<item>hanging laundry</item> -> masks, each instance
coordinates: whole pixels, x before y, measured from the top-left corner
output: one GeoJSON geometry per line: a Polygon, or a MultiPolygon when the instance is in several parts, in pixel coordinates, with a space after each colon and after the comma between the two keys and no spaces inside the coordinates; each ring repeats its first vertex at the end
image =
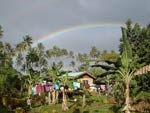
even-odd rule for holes
{"type": "Polygon", "coordinates": [[[77,87],[80,88],[80,83],[77,83],[77,87]]]}
{"type": "Polygon", "coordinates": [[[41,86],[39,84],[36,86],[36,90],[37,94],[40,94],[41,90],[41,86]]]}
{"type": "Polygon", "coordinates": [[[49,85],[52,86],[53,86],[53,82],[49,82],[49,85]]]}
{"type": "Polygon", "coordinates": [[[44,93],[44,85],[43,84],[39,85],[41,86],[41,92],[44,93]]]}
{"type": "Polygon", "coordinates": [[[32,88],[33,94],[34,95],[36,95],[37,94],[36,89],[36,85],[32,88]]]}
{"type": "Polygon", "coordinates": [[[80,83],[76,82],[73,82],[73,86],[75,90],[79,88],[80,88],[80,83]]]}
{"type": "Polygon", "coordinates": [[[55,90],[59,90],[60,86],[60,85],[59,81],[56,81],[55,86],[55,90]]]}
{"type": "Polygon", "coordinates": [[[48,92],[50,91],[50,84],[47,83],[45,86],[45,91],[48,92]]]}
{"type": "Polygon", "coordinates": [[[103,90],[103,92],[106,88],[107,87],[103,84],[101,85],[100,86],[101,90],[103,90]]]}

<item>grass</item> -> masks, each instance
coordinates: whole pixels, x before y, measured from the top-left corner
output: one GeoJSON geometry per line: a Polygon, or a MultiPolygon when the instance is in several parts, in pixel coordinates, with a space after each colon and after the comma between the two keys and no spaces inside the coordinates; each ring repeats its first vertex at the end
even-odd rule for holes
{"type": "MultiPolygon", "coordinates": [[[[87,103],[87,104],[83,109],[82,106],[82,98],[83,97],[77,96],[74,97],[78,99],[77,100],[75,103],[73,99],[69,99],[68,101],[70,101],[67,103],[69,108],[69,111],[63,112],[66,113],[114,113],[110,111],[110,106],[111,108],[112,104],[107,104],[110,102],[108,102],[106,97],[102,95],[101,96],[97,95],[92,94],[94,95],[87,97],[86,101],[87,103]]],[[[33,99],[32,102],[32,107],[30,110],[29,106],[26,105],[26,99],[19,99],[19,101],[12,101],[8,103],[14,103],[12,104],[11,105],[13,109],[14,112],[17,108],[23,108],[26,112],[27,113],[63,113],[62,108],[61,103],[53,105],[46,105],[40,101],[39,102],[39,98],[38,101],[33,99]],[[19,103],[16,103],[17,102],[19,103]],[[43,104],[45,105],[42,105],[43,104]]],[[[10,112],[5,112],[9,110],[7,109],[0,109],[0,113],[12,113],[10,112]]],[[[16,112],[19,113],[21,112],[16,112]]]]}
{"type": "MultiPolygon", "coordinates": [[[[70,106],[68,107],[70,108],[69,111],[63,112],[66,113],[114,113],[110,111],[109,108],[110,106],[111,108],[111,104],[109,104],[97,105],[96,103],[90,104],[92,105],[87,105],[83,108],[79,105],[77,104],[69,103],[70,106]]],[[[37,107],[32,108],[29,113],[63,113],[62,109],[61,108],[61,104],[57,104],[55,105],[45,105],[37,107]]]]}

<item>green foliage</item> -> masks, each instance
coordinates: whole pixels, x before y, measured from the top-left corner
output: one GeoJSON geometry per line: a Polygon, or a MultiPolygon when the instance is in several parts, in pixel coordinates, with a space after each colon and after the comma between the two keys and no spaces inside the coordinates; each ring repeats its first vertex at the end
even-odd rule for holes
{"type": "Polygon", "coordinates": [[[15,94],[14,90],[15,91],[19,90],[20,86],[19,88],[20,82],[19,84],[17,77],[15,76],[19,74],[19,73],[11,67],[6,67],[0,66],[0,95],[10,95],[15,94]]]}
{"type": "Polygon", "coordinates": [[[55,84],[56,80],[59,80],[59,78],[63,73],[62,69],[61,71],[62,65],[58,63],[56,64],[54,61],[53,64],[51,68],[51,69],[46,68],[47,77],[48,75],[52,80],[55,84]]]}
{"type": "Polygon", "coordinates": [[[35,48],[30,48],[27,55],[26,54],[26,59],[27,63],[33,63],[31,64],[38,62],[39,60],[39,55],[38,57],[37,52],[35,48]]]}
{"type": "Polygon", "coordinates": [[[118,54],[114,51],[109,52],[105,51],[104,50],[101,56],[101,60],[104,61],[112,61],[116,62],[119,57],[119,54],[118,54]]]}
{"type": "Polygon", "coordinates": [[[66,49],[62,49],[57,46],[53,46],[53,48],[46,51],[47,55],[49,58],[54,57],[59,57],[63,56],[68,55],[68,51],[66,49]]]}
{"type": "Polygon", "coordinates": [[[92,95],[88,95],[87,102],[89,104],[91,104],[97,102],[100,104],[104,104],[108,103],[107,98],[107,96],[105,95],[91,94],[92,95]]]}
{"type": "MultiPolygon", "coordinates": [[[[105,70],[98,67],[92,67],[94,68],[89,68],[88,72],[92,75],[94,75],[96,78],[99,74],[100,76],[104,71],[105,73],[105,70]]],[[[99,78],[97,79],[101,79],[103,78],[99,78]]]]}
{"type": "Polygon", "coordinates": [[[131,82],[131,87],[132,91],[131,89],[131,95],[132,97],[136,97],[139,93],[144,92],[150,92],[150,86],[149,88],[150,82],[149,80],[150,78],[149,74],[142,74],[144,75],[136,76],[131,82]]]}
{"type": "Polygon", "coordinates": [[[109,109],[114,113],[123,113],[122,110],[122,106],[119,104],[116,104],[112,105],[109,109]]]}
{"type": "Polygon", "coordinates": [[[81,62],[82,63],[86,62],[89,57],[87,53],[78,53],[77,57],[77,61],[81,62]]]}
{"type": "Polygon", "coordinates": [[[93,46],[90,51],[90,56],[93,58],[99,58],[100,56],[100,51],[94,46],[93,46]]]}
{"type": "MultiPolygon", "coordinates": [[[[128,36],[129,41],[131,45],[133,56],[134,60],[136,60],[136,62],[135,66],[139,68],[140,67],[143,65],[146,65],[150,63],[150,58],[149,60],[150,56],[149,52],[150,48],[150,30],[148,26],[146,27],[142,27],[137,23],[133,24],[131,20],[129,19],[126,23],[126,29],[125,27],[127,38],[128,36]]],[[[123,48],[123,46],[121,42],[120,46],[120,51],[122,54],[123,48]]],[[[123,40],[120,41],[122,42],[123,40]]]]}
{"type": "Polygon", "coordinates": [[[4,108],[0,106],[0,113],[14,113],[14,112],[4,108]]]}
{"type": "Polygon", "coordinates": [[[59,78],[63,84],[64,86],[68,86],[69,88],[73,89],[73,83],[74,79],[69,77],[68,76],[68,72],[67,72],[63,75],[65,76],[62,76],[59,78]]]}
{"type": "MultiPolygon", "coordinates": [[[[117,72],[119,72],[122,77],[123,77],[125,88],[129,88],[128,90],[124,90],[127,92],[125,93],[126,99],[126,104],[130,105],[129,101],[127,100],[129,93],[130,93],[130,96],[140,98],[141,98],[141,95],[145,95],[140,93],[143,91],[147,91],[144,89],[148,89],[149,85],[148,86],[149,82],[149,80],[148,76],[145,76],[145,74],[141,76],[138,76],[134,78],[134,71],[138,66],[138,68],[142,66],[142,65],[149,64],[147,60],[148,58],[149,60],[149,53],[147,52],[149,48],[149,41],[150,41],[148,37],[150,36],[149,33],[148,29],[143,28],[141,29],[139,25],[139,24],[136,23],[133,28],[131,20],[128,20],[126,24],[127,24],[127,28],[122,28],[122,37],[120,46],[121,58],[121,66],[117,72]],[[131,94],[130,92],[128,91],[131,91],[131,94]],[[143,60],[144,59],[146,60],[143,60]]],[[[124,106],[128,109],[128,106],[124,106]]],[[[146,101],[146,99],[144,100],[143,98],[143,101],[146,101]]],[[[136,98],[134,99],[137,100],[136,98]]],[[[121,106],[120,107],[121,109],[121,106]]]]}
{"type": "Polygon", "coordinates": [[[150,102],[150,92],[140,92],[140,93],[135,96],[137,97],[134,97],[134,100],[137,101],[143,101],[150,102]]]}
{"type": "Polygon", "coordinates": [[[126,32],[124,28],[122,28],[122,32],[123,46],[123,50],[121,58],[121,62],[123,67],[125,68],[129,68],[129,66],[132,60],[132,51],[128,40],[126,32]]]}
{"type": "MultiPolygon", "coordinates": [[[[64,84],[72,88],[72,80],[67,76],[59,78],[63,73],[60,69],[63,67],[63,63],[61,61],[58,65],[54,63],[48,70],[43,72],[42,68],[47,68],[48,58],[54,57],[54,58],[68,55],[68,53],[71,58],[75,58],[72,51],[68,52],[66,49],[62,49],[56,46],[46,51],[44,45],[41,43],[37,45],[37,47],[32,48],[32,37],[28,36],[23,37],[23,41],[16,46],[14,50],[9,43],[4,44],[0,40],[0,94],[12,94],[19,93],[15,90],[24,83],[26,85],[33,84],[42,80],[44,75],[48,75],[52,77],[53,81],[60,79],[64,84]],[[13,64],[12,59],[14,55],[14,51],[15,49],[18,57],[16,58],[18,66],[25,69],[26,76],[22,78],[22,75],[13,68],[13,64]],[[20,76],[18,79],[16,75],[20,76]],[[12,92],[12,91],[16,91],[17,92],[12,92]]],[[[128,20],[126,24],[126,28],[122,28],[122,37],[120,47],[120,51],[121,55],[120,60],[121,66],[119,72],[122,76],[120,77],[116,74],[117,75],[106,73],[112,77],[105,77],[99,80],[108,81],[114,85],[113,92],[114,95],[118,104],[117,108],[120,109],[124,100],[123,93],[125,89],[125,85],[122,81],[123,79],[125,83],[131,83],[130,86],[131,92],[131,96],[135,97],[136,102],[140,99],[145,101],[149,100],[149,92],[145,92],[150,90],[150,78],[149,74],[144,75],[136,77],[137,78],[132,79],[133,75],[133,71],[135,67],[140,67],[143,65],[150,63],[150,53],[149,55],[150,47],[150,26],[141,28],[139,24],[132,25],[132,21],[128,20]]],[[[92,72],[93,75],[98,75],[106,71],[101,68],[99,69],[96,68],[90,69],[89,66],[91,62],[97,64],[102,61],[111,65],[118,66],[114,64],[118,59],[119,55],[113,51],[109,52],[105,50],[101,53],[95,46],[91,48],[90,53],[78,53],[77,57],[72,61],[78,61],[81,65],[79,69],[81,71],[85,71],[92,72]]],[[[89,103],[96,102],[104,103],[106,99],[105,97],[96,95],[94,94],[90,95],[86,90],[82,90],[88,98],[89,103]]],[[[3,34],[2,28],[0,25],[0,39],[3,34]]],[[[72,66],[76,66],[74,62],[71,62],[72,66]]],[[[66,71],[66,75],[68,74],[66,71]]],[[[18,70],[21,71],[23,70],[18,70]]]]}
{"type": "Polygon", "coordinates": [[[113,85],[112,88],[113,86],[112,90],[112,94],[114,95],[116,103],[121,106],[123,105],[124,101],[124,94],[125,86],[123,80],[122,82],[122,77],[117,74],[115,76],[114,75],[112,79],[111,77],[111,83],[109,83],[113,85]]]}
{"type": "Polygon", "coordinates": [[[130,94],[132,98],[133,96],[133,98],[139,93],[140,93],[141,86],[137,84],[137,82],[135,78],[134,77],[131,81],[130,85],[131,93],[130,94]]]}

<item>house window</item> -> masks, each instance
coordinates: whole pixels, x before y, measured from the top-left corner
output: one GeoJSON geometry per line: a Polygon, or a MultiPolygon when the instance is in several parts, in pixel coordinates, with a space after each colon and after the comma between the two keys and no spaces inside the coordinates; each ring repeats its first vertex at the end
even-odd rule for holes
{"type": "Polygon", "coordinates": [[[90,87],[88,81],[89,80],[83,80],[83,83],[84,87],[88,89],[90,87]]]}
{"type": "Polygon", "coordinates": [[[83,85],[84,85],[88,84],[88,80],[83,80],[83,85]]]}

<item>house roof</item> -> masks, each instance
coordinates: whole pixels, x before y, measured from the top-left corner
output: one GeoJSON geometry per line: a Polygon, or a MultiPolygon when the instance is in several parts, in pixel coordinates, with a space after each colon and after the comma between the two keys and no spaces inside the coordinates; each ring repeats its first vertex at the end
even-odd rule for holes
{"type": "MultiPolygon", "coordinates": [[[[71,77],[80,77],[85,74],[86,74],[92,78],[96,79],[94,76],[85,71],[83,72],[74,72],[68,73],[68,76],[71,77]]],[[[64,74],[64,76],[65,76],[65,75],[64,74]]]]}

